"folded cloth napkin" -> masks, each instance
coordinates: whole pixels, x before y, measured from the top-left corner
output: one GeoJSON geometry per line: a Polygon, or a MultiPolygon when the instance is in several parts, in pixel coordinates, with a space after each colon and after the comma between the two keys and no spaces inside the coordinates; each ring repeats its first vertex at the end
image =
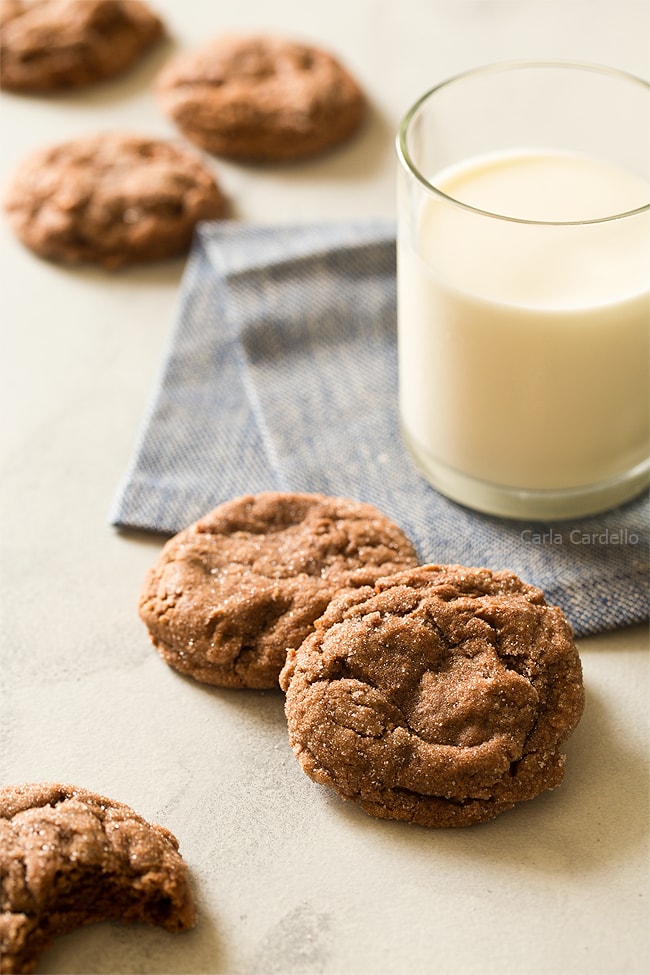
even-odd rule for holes
{"type": "Polygon", "coordinates": [[[422,561],[509,569],[544,590],[547,600],[562,607],[580,636],[648,619],[648,497],[643,497],[597,517],[550,524],[516,522],[475,513],[442,497],[418,473],[400,439],[397,405],[394,224],[385,222],[291,226],[255,226],[225,221],[200,225],[184,275],[177,320],[162,371],[133,459],[110,516],[114,526],[175,533],[226,499],[263,490],[322,492],[372,502],[396,522],[415,543],[422,561]]]}

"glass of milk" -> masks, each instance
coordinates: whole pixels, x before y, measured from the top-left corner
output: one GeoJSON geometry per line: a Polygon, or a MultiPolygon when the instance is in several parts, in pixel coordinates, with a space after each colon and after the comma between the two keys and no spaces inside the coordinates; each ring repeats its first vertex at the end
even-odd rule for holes
{"type": "Polygon", "coordinates": [[[404,440],[421,471],[436,489],[466,506],[500,516],[549,520],[586,515],[618,505],[646,488],[649,473],[650,193],[650,84],[620,71],[577,63],[518,62],[491,66],[457,76],[425,93],[405,116],[398,135],[398,337],[400,418],[404,440]]]}

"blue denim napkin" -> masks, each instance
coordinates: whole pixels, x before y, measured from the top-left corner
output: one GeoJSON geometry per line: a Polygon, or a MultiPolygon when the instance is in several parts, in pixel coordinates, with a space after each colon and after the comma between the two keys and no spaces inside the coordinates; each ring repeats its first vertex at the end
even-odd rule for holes
{"type": "Polygon", "coordinates": [[[549,524],[515,522],[474,513],[442,497],[421,477],[401,443],[397,412],[394,225],[386,222],[292,226],[254,226],[227,221],[200,225],[182,283],[178,317],[162,373],[130,466],[111,513],[113,525],[173,534],[228,498],[264,490],[317,491],[372,502],[394,520],[416,544],[421,561],[507,568],[544,590],[548,601],[563,607],[578,636],[614,628],[648,619],[648,497],[644,497],[598,517],[549,524]]]}

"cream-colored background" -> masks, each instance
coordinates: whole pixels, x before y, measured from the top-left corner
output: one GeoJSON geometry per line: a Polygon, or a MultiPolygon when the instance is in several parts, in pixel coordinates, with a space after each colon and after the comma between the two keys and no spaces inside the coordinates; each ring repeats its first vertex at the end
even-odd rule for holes
{"type": "MultiPolygon", "coordinates": [[[[212,690],[172,673],[151,648],[135,608],[143,575],[159,551],[159,539],[121,536],[108,525],[107,511],[128,462],[172,324],[183,261],[111,276],[89,268],[70,270],[40,261],[21,248],[1,221],[0,232],[2,288],[2,654],[0,714],[1,782],[55,780],[76,783],[123,801],[175,831],[192,872],[202,916],[196,931],[186,935],[104,924],[62,938],[43,958],[39,972],[403,975],[644,975],[648,970],[648,652],[645,626],[581,641],[587,696],[585,716],[568,747],[568,772],[562,788],[478,828],[437,832],[372,820],[305,778],[288,747],[280,694],[212,690]]],[[[1,184],[27,150],[39,145],[115,127],[162,136],[175,134],[151,97],[150,82],[175,47],[189,46],[226,29],[272,30],[320,42],[336,50],[360,78],[372,101],[372,119],[357,142],[327,158],[304,166],[259,171],[212,161],[239,219],[281,221],[394,215],[393,134],[401,115],[421,91],[457,71],[508,58],[575,57],[650,75],[650,8],[646,0],[444,0],[239,0],[233,5],[203,0],[156,0],[155,7],[166,19],[174,41],[126,78],[77,94],[47,98],[1,95],[1,184]]]]}

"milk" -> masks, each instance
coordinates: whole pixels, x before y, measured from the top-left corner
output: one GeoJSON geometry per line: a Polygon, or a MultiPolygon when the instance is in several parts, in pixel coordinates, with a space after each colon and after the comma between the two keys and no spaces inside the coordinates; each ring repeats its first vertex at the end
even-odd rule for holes
{"type": "MultiPolygon", "coordinates": [[[[478,210],[467,209],[432,193],[422,194],[413,234],[402,230],[398,247],[398,312],[400,411],[404,435],[419,463],[443,490],[455,481],[505,487],[524,492],[575,492],[618,479],[648,461],[649,422],[650,216],[647,212],[604,222],[553,225],[553,221],[593,221],[646,206],[650,201],[650,186],[644,180],[587,156],[543,150],[495,154],[474,159],[429,178],[440,192],[478,210]],[[484,210],[514,219],[505,220],[479,212],[484,210]]],[[[491,511],[478,498],[459,498],[491,511]]]]}

